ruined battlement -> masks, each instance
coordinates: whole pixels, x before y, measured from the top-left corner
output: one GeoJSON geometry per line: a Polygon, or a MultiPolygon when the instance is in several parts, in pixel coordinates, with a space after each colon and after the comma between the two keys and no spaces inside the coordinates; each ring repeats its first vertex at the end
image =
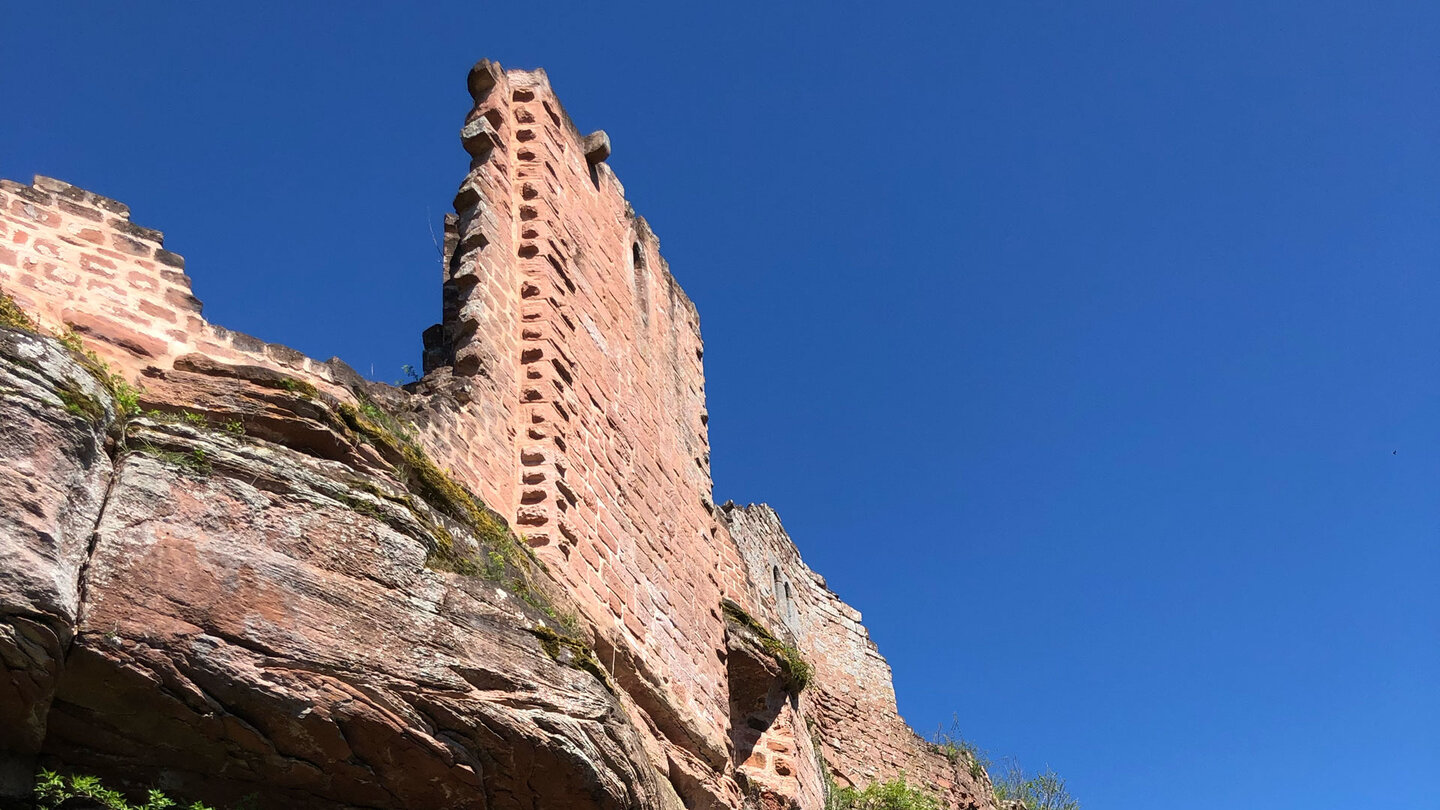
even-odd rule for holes
{"type": "MultiPolygon", "coordinates": [[[[577,614],[573,619],[610,692],[591,691],[587,712],[613,699],[616,722],[633,734],[636,766],[659,781],[624,801],[683,807],[821,807],[828,784],[862,785],[904,774],[921,779],[954,807],[990,807],[989,791],[909,730],[897,713],[889,668],[852,610],[808,568],[769,507],[716,506],[712,493],[700,315],[670,272],[655,234],[625,199],[624,188],[606,163],[612,145],[603,130],[584,135],[566,114],[543,71],[508,70],[482,59],[466,78],[473,103],[459,135],[470,163],[446,220],[439,323],[423,333],[424,378],[401,389],[366,382],[338,360],[324,362],[206,322],[180,256],[163,249],[163,233],[130,223],[128,207],[57,180],[38,176],[31,186],[0,180],[0,287],[46,331],[75,334],[124,377],[174,409],[215,409],[210,421],[243,425],[249,410],[231,411],[213,379],[264,381],[276,373],[316,391],[316,401],[280,403],[307,413],[307,443],[295,444],[281,428],[243,439],[255,454],[273,443],[357,467],[350,475],[375,476],[369,450],[324,451],[357,439],[325,410],[382,406],[423,457],[509,523],[577,614]]],[[[432,753],[456,769],[481,744],[445,725],[469,728],[468,709],[449,707],[442,722],[431,707],[398,727],[436,741],[432,753]]],[[[575,796],[623,793],[611,773],[620,766],[584,751],[563,767],[574,769],[575,796]]],[[[449,616],[450,593],[475,590],[463,571],[425,571],[420,601],[449,616]]],[[[402,806],[390,799],[325,787],[255,765],[254,776],[343,805],[362,794],[376,806],[402,806]]],[[[485,701],[520,689],[523,678],[510,672],[463,678],[485,701]]],[[[493,769],[480,758],[466,776],[497,807],[493,769]]],[[[383,503],[356,511],[348,495],[355,527],[370,526],[383,503]]],[[[455,618],[477,640],[493,633],[487,621],[455,618]]],[[[427,799],[439,806],[471,806],[461,792],[427,799]]],[[[234,517],[237,535],[269,536],[266,529],[234,517]]],[[[16,528],[4,544],[45,544],[16,528]]],[[[16,598],[0,599],[0,613],[32,610],[16,598]]],[[[78,607],[66,620],[82,640],[87,632],[78,607]]],[[[518,736],[485,751],[519,750],[518,736]]],[[[185,627],[206,627],[207,617],[187,614],[185,627]]],[[[42,727],[30,756],[48,752],[42,727]]],[[[403,767],[366,760],[372,771],[403,767]]],[[[137,743],[150,732],[126,728],[137,743]]],[[[172,536],[211,532],[191,526],[172,536]]],[[[283,610],[266,621],[288,622],[283,610]]]]}
{"type": "Polygon", "coordinates": [[[137,378],[148,368],[168,366],[184,354],[199,353],[223,362],[264,366],[313,378],[316,383],[343,394],[346,374],[335,371],[340,364],[316,362],[295,350],[208,323],[202,316],[203,304],[194,296],[184,257],[163,248],[163,232],[131,223],[129,206],[53,178],[36,176],[30,185],[0,178],[0,282],[11,297],[41,325],[58,332],[70,330],[90,340],[95,352],[129,376],[137,378]]]}

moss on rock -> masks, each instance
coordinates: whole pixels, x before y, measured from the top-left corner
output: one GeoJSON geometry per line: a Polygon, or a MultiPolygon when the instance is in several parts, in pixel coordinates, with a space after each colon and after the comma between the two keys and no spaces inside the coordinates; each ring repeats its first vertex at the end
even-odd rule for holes
{"type": "Polygon", "coordinates": [[[591,674],[613,693],[615,689],[607,673],[588,645],[574,636],[565,635],[548,626],[538,626],[528,631],[536,636],[545,652],[558,663],[576,668],[591,674]]]}
{"type": "Polygon", "coordinates": [[[36,333],[40,332],[40,328],[30,317],[15,301],[10,295],[0,291],[0,326],[36,333]]]}
{"type": "Polygon", "coordinates": [[[727,599],[722,602],[722,610],[725,616],[745,629],[755,636],[763,648],[775,659],[786,679],[787,684],[797,693],[804,690],[813,678],[813,668],[794,645],[782,641],[761,623],[733,601],[727,599]]]}
{"type": "Polygon", "coordinates": [[[55,391],[68,412],[83,419],[95,428],[103,429],[107,425],[108,418],[104,405],[93,397],[87,394],[74,382],[70,380],[65,380],[56,387],[55,391]]]}

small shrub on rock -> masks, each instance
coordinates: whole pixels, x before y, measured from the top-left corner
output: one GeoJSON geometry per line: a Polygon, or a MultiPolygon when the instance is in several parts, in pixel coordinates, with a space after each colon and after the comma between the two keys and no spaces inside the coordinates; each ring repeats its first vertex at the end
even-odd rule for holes
{"type": "MultiPolygon", "coordinates": [[[[167,810],[182,806],[158,790],[149,790],[143,803],[130,803],[121,792],[106,787],[97,777],[86,775],[63,775],[53,771],[43,770],[37,775],[35,785],[35,807],[39,810],[54,810],[72,799],[85,801],[108,810],[167,810]]],[[[185,806],[185,810],[212,810],[205,805],[197,802],[185,806]]]]}

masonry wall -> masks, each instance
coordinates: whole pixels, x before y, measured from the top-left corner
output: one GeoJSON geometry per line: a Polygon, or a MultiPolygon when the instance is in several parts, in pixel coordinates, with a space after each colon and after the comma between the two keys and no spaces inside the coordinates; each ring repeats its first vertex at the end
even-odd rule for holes
{"type": "Polygon", "coordinates": [[[202,304],[192,293],[183,257],[163,248],[164,233],[132,223],[127,205],[52,178],[37,176],[31,185],[0,179],[0,286],[44,326],[58,333],[71,331],[134,384],[147,369],[169,369],[177,358],[195,352],[221,362],[267,367],[303,379],[338,396],[349,396],[343,381],[354,373],[338,362],[318,362],[292,349],[210,324],[201,316],[202,304]]]}
{"type": "Polygon", "coordinates": [[[543,72],[507,71],[482,61],[468,77],[473,107],[462,129],[461,141],[472,160],[447,231],[448,260],[441,323],[426,333],[427,390],[473,386],[471,411],[483,410],[461,442],[443,419],[428,434],[449,468],[474,471],[484,497],[503,510],[577,601],[595,631],[600,655],[654,730],[655,756],[669,762],[696,801],[733,802],[737,787],[725,776],[729,760],[722,595],[749,602],[745,573],[712,505],[699,315],[669,272],[654,234],[626,203],[623,188],[607,166],[608,140],[602,132],[583,137],[567,117],[543,72]]]}
{"type": "MultiPolygon", "coordinates": [[[[580,606],[609,668],[651,733],[650,752],[694,806],[735,806],[741,797],[731,774],[722,594],[747,603],[750,598],[738,553],[712,512],[698,315],[665,266],[655,236],[624,200],[623,189],[606,166],[589,162],[542,73],[504,72],[485,64],[470,84],[477,101],[461,137],[473,158],[448,227],[441,324],[425,336],[427,375],[410,391],[386,397],[439,465],[513,522],[580,606]]],[[[163,249],[163,233],[130,223],[128,206],[60,181],[39,176],[31,186],[5,180],[0,187],[0,288],[54,333],[74,332],[133,385],[164,374],[186,355],[278,370],[353,405],[357,375],[342,363],[314,361],[301,353],[208,323],[184,271],[184,258],[163,249]]]]}
{"type": "Polygon", "coordinates": [[[499,67],[483,61],[468,77],[468,88],[475,102],[461,133],[462,144],[472,161],[454,199],[455,214],[446,218],[444,274],[442,280],[442,321],[424,334],[424,393],[433,394],[424,411],[428,442],[475,487],[478,494],[501,513],[514,516],[517,501],[516,446],[519,416],[519,269],[516,259],[516,209],[513,204],[514,156],[508,145],[514,131],[500,101],[506,94],[507,80],[499,67]]]}

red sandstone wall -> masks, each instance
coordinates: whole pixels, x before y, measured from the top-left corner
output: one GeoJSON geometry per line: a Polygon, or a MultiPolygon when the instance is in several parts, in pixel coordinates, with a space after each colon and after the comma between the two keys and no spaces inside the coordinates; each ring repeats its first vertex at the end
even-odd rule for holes
{"type": "MultiPolygon", "coordinates": [[[[461,138],[475,162],[459,196],[445,311],[434,356],[456,377],[483,377],[496,397],[513,396],[510,435],[492,426],[482,442],[486,455],[513,435],[514,523],[577,599],[601,638],[601,653],[656,728],[657,737],[686,770],[725,770],[728,762],[722,595],[748,600],[738,554],[713,514],[698,315],[659,255],[658,239],[626,203],[622,186],[602,160],[609,148],[603,133],[584,139],[569,120],[542,72],[508,71],[483,61],[472,73],[470,87],[475,104],[461,138]]],[[[722,780],[701,792],[730,797],[735,788],[722,780]]]]}
{"type": "Polygon", "coordinates": [[[426,332],[425,369],[429,386],[447,394],[432,401],[427,436],[454,468],[466,471],[469,482],[490,506],[514,518],[518,484],[516,446],[520,405],[519,388],[520,325],[519,310],[519,270],[516,260],[516,209],[513,203],[514,157],[506,145],[514,134],[503,104],[509,82],[497,66],[484,62],[471,73],[468,83],[475,104],[462,131],[462,144],[471,157],[470,167],[454,199],[455,215],[446,222],[446,264],[442,287],[442,323],[426,332]]]}
{"type": "Polygon", "coordinates": [[[98,354],[134,383],[146,367],[169,368],[176,357],[199,352],[221,362],[264,366],[301,378],[347,399],[339,365],[314,361],[297,351],[209,324],[201,315],[202,303],[192,295],[183,257],[164,249],[162,232],[132,224],[128,206],[55,179],[37,176],[31,186],[0,179],[0,286],[48,329],[58,332],[73,329],[98,354]]]}

